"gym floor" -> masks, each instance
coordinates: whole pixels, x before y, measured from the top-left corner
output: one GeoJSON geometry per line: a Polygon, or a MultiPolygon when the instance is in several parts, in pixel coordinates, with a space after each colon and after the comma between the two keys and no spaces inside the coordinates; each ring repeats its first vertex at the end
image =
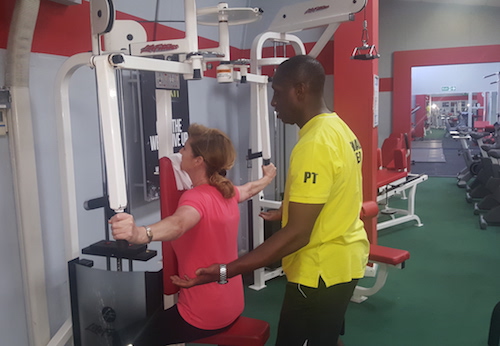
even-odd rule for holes
{"type": "MultiPolygon", "coordinates": [[[[418,148],[424,146],[423,144],[430,142],[441,142],[442,153],[444,154],[445,162],[413,162],[411,169],[412,173],[425,173],[430,176],[437,177],[455,177],[460,170],[465,167],[465,162],[463,158],[459,153],[461,146],[459,141],[454,139],[449,136],[445,136],[445,130],[436,129],[432,129],[423,140],[417,140],[412,143],[412,148],[418,148]]],[[[471,149],[474,153],[479,151],[477,147],[471,149]]],[[[422,150],[420,149],[412,149],[415,150],[422,150]]]]}
{"type": "MultiPolygon", "coordinates": [[[[429,179],[418,186],[416,200],[416,210],[424,225],[417,228],[412,221],[380,231],[378,241],[380,245],[408,250],[411,256],[403,270],[391,269],[385,286],[377,293],[361,304],[350,303],[346,317],[346,334],[341,338],[346,346],[372,345],[377,346],[432,346],[487,345],[489,326],[492,310],[500,299],[500,276],[498,270],[500,263],[500,227],[489,226],[487,230],[480,230],[478,216],[473,214],[473,206],[465,201],[465,190],[457,187],[455,177],[435,176],[429,171],[429,179]]],[[[286,279],[281,277],[267,282],[267,287],[259,292],[245,288],[246,304],[244,315],[269,321],[271,327],[271,337],[266,345],[274,345],[280,308],[286,279]]],[[[453,176],[464,166],[463,159],[455,155],[460,160],[453,176]]],[[[363,279],[361,283],[368,287],[373,279],[363,279]]]]}

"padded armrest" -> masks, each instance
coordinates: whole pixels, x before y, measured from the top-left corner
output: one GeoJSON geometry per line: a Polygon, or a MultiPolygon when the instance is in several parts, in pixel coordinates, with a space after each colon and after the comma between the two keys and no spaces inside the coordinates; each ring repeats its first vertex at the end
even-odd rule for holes
{"type": "Polygon", "coordinates": [[[399,249],[391,248],[383,246],[371,244],[370,249],[369,260],[371,261],[383,263],[391,265],[397,265],[402,263],[410,258],[410,254],[408,251],[399,249]]]}
{"type": "Polygon", "coordinates": [[[361,207],[360,217],[362,220],[370,218],[372,218],[378,215],[379,211],[378,204],[374,201],[366,201],[362,203],[362,209],[361,207]]]}

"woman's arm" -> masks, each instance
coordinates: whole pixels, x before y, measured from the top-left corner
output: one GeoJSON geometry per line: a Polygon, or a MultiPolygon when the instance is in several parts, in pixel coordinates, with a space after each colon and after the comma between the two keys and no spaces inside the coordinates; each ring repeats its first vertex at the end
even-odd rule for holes
{"type": "Polygon", "coordinates": [[[267,165],[263,166],[262,165],[263,177],[255,181],[252,181],[240,186],[236,186],[240,193],[240,197],[238,202],[243,202],[254,196],[261,191],[268,185],[269,185],[276,175],[276,167],[271,163],[267,165]]]}
{"type": "MultiPolygon", "coordinates": [[[[194,207],[188,206],[181,206],[176,210],[174,214],[156,223],[149,225],[153,236],[152,241],[168,241],[176,239],[183,235],[186,231],[192,228],[199,222],[201,217],[199,213],[194,207]]],[[[134,244],[143,244],[149,242],[145,227],[136,225],[133,215],[125,213],[118,213],[112,217],[109,221],[111,225],[113,237],[118,240],[122,239],[134,244]]]]}

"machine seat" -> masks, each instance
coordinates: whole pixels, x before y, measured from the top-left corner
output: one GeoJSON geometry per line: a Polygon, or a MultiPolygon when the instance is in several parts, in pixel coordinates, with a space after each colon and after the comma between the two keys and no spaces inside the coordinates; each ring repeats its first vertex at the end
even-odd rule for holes
{"type": "Polygon", "coordinates": [[[498,159],[500,158],[500,149],[491,149],[488,151],[488,155],[491,157],[498,159]]]}
{"type": "Polygon", "coordinates": [[[269,323],[265,321],[242,316],[240,316],[232,326],[227,330],[221,333],[205,338],[194,341],[192,342],[194,343],[227,346],[264,346],[270,335],[270,328],[269,323]]]}
{"type": "Polygon", "coordinates": [[[381,169],[377,171],[377,187],[379,188],[401,179],[407,177],[408,173],[407,171],[400,171],[384,169],[381,169]]]}

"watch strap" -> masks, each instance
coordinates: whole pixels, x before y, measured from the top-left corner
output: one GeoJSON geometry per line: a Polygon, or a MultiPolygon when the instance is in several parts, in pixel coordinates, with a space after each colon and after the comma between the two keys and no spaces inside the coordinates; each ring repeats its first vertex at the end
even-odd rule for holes
{"type": "Polygon", "coordinates": [[[153,239],[153,235],[151,227],[147,226],[142,226],[145,228],[147,237],[148,237],[148,245],[153,239]]]}
{"type": "Polygon", "coordinates": [[[226,284],[228,283],[227,276],[227,269],[226,264],[220,264],[219,267],[219,271],[220,277],[218,283],[221,284],[226,284]]]}

